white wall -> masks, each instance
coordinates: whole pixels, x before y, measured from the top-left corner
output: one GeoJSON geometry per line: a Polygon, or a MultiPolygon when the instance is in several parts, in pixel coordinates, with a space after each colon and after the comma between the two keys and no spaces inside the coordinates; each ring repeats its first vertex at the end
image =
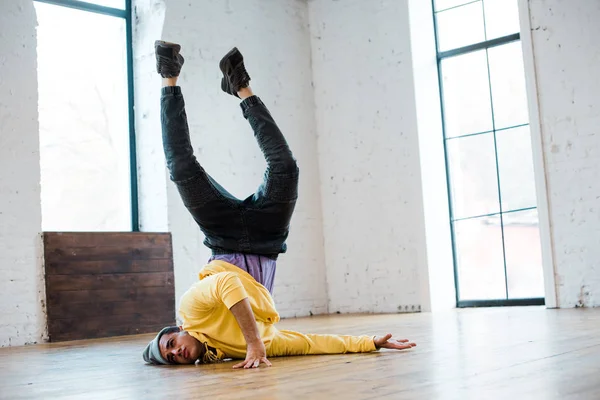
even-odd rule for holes
{"type": "MultiPolygon", "coordinates": [[[[597,41],[600,36],[600,2],[583,0],[529,0],[530,19],[535,73],[545,175],[547,185],[556,288],[559,307],[600,306],[600,96],[600,48],[597,41]]],[[[529,75],[530,84],[534,76],[529,75]]]]}
{"type": "MultiPolygon", "coordinates": [[[[185,97],[193,144],[199,161],[214,178],[237,197],[244,198],[256,190],[261,182],[266,165],[247,122],[243,119],[237,99],[223,93],[220,88],[219,60],[231,47],[236,46],[243,52],[254,90],[268,106],[287,138],[301,169],[300,194],[288,242],[289,252],[279,258],[274,295],[281,315],[287,317],[323,313],[327,310],[323,240],[314,118],[314,102],[311,84],[310,43],[306,2],[296,0],[259,0],[201,1],[187,2],[165,0],[166,8],[162,39],[182,43],[182,53],[186,60],[180,82],[185,97]]],[[[167,184],[168,219],[174,242],[175,281],[177,298],[197,279],[197,272],[211,253],[202,244],[203,236],[183,205],[174,186],[167,184]]],[[[154,111],[146,116],[158,127],[160,114],[154,111]]],[[[158,102],[160,78],[155,76],[154,102],[158,102]]]]}
{"type": "Polygon", "coordinates": [[[425,269],[426,255],[416,115],[410,45],[408,1],[350,1],[314,0],[309,2],[316,111],[328,288],[330,312],[391,312],[420,310],[424,294],[420,285],[421,274],[425,269]]]}
{"type": "Polygon", "coordinates": [[[36,44],[36,15],[31,1],[2,1],[0,5],[0,229],[0,326],[0,347],[38,342],[43,338],[45,327],[44,301],[45,297],[41,264],[39,234],[41,227],[39,141],[37,99],[36,44]]]}
{"type": "Polygon", "coordinates": [[[156,72],[154,48],[154,41],[162,35],[166,6],[163,0],[133,0],[134,15],[133,36],[134,58],[134,92],[136,140],[138,173],[138,186],[139,216],[140,230],[147,232],[161,232],[169,230],[168,217],[167,187],[168,177],[166,170],[162,142],[160,119],[160,104],[158,100],[158,93],[160,86],[160,81],[156,72]]]}
{"type": "Polygon", "coordinates": [[[413,69],[415,102],[417,113],[418,134],[423,208],[426,237],[427,258],[422,267],[420,279],[422,298],[426,310],[437,311],[456,307],[456,296],[448,198],[440,100],[440,94],[432,4],[430,1],[409,0],[410,20],[411,56],[413,69]]]}

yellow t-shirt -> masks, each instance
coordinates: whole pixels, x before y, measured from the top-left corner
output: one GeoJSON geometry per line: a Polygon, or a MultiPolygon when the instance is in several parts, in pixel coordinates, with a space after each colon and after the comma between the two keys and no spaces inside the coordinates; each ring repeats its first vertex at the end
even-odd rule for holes
{"type": "Polygon", "coordinates": [[[376,351],[372,336],[307,335],[291,331],[279,330],[274,326],[280,319],[269,291],[248,273],[233,265],[220,260],[214,260],[203,268],[199,274],[200,281],[196,283],[182,296],[179,309],[179,314],[183,322],[183,329],[198,340],[216,349],[218,359],[229,358],[245,359],[246,353],[246,341],[233,314],[229,309],[243,299],[248,298],[262,339],[265,345],[268,357],[310,354],[330,354],[367,352],[376,351]]]}

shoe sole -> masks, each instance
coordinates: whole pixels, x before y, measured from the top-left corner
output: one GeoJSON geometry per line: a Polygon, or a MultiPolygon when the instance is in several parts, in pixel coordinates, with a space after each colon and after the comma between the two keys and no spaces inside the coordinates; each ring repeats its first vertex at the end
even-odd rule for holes
{"type": "Polygon", "coordinates": [[[175,49],[177,53],[179,53],[181,49],[181,46],[178,44],[167,42],[159,40],[156,40],[154,46],[156,50],[159,47],[175,49]]]}

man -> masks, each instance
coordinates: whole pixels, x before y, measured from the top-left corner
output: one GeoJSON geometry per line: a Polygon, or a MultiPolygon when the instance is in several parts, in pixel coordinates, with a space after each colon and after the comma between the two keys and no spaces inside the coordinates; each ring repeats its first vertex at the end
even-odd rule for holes
{"type": "Polygon", "coordinates": [[[245,118],[249,121],[260,148],[268,162],[263,182],[255,193],[243,200],[235,198],[205,172],[194,156],[191,144],[181,88],[177,84],[177,78],[184,62],[179,45],[157,41],[156,46],[157,70],[163,78],[161,102],[161,117],[164,151],[171,179],[175,184],[185,205],[205,235],[205,245],[212,250],[211,260],[222,260],[233,264],[248,272],[272,291],[277,257],[287,249],[285,242],[288,236],[290,220],[297,200],[299,171],[295,160],[284,137],[267,109],[258,97],[254,96],[249,86],[250,78],[244,66],[243,57],[237,49],[231,50],[219,64],[224,76],[220,84],[224,92],[242,98],[241,107],[245,118]]]}
{"type": "Polygon", "coordinates": [[[243,115],[249,122],[268,165],[264,180],[257,192],[243,200],[236,199],[204,171],[193,155],[182,94],[177,79],[184,61],[178,44],[156,41],[157,70],[163,78],[161,102],[161,116],[164,149],[171,180],[176,184],[185,205],[206,236],[205,243],[214,253],[208,263],[200,272],[198,281],[183,296],[180,303],[179,314],[183,322],[182,327],[165,327],[148,345],[143,353],[144,361],[156,364],[192,364],[198,361],[208,363],[230,358],[245,360],[233,367],[256,368],[262,363],[272,365],[266,357],[309,354],[328,354],[375,351],[380,348],[407,349],[416,345],[405,340],[392,340],[389,334],[382,337],[361,336],[307,335],[291,331],[278,330],[274,325],[280,320],[271,296],[277,256],[286,251],[285,241],[289,232],[289,223],[297,200],[298,168],[284,137],[266,107],[249,87],[250,78],[245,68],[242,55],[235,47],[219,62],[223,76],[221,84],[222,91],[240,98],[243,115]]]}

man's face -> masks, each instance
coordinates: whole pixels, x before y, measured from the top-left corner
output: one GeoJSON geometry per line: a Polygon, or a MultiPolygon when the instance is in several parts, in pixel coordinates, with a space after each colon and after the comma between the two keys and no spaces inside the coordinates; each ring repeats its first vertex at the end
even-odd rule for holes
{"type": "Polygon", "coordinates": [[[201,343],[185,331],[180,331],[162,335],[159,342],[159,346],[161,354],[168,362],[175,364],[193,364],[200,357],[202,348],[201,343]]]}

